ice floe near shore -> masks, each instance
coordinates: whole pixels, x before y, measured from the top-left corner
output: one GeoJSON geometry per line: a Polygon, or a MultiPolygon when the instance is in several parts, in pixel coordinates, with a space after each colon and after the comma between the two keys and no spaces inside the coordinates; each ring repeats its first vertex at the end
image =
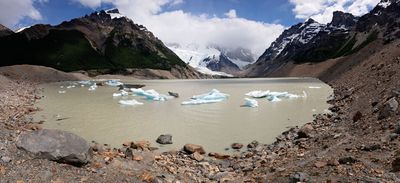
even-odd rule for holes
{"type": "Polygon", "coordinates": [[[119,97],[123,96],[127,96],[130,94],[126,91],[122,90],[118,93],[113,93],[113,97],[119,97]]]}
{"type": "Polygon", "coordinates": [[[109,80],[104,83],[109,86],[116,87],[122,85],[123,85],[123,83],[117,80],[109,80]]]}
{"type": "Polygon", "coordinates": [[[221,102],[229,97],[229,95],[221,92],[215,89],[214,89],[209,92],[204,94],[198,95],[193,96],[189,101],[185,101],[180,104],[184,105],[195,105],[204,104],[221,102]]]}
{"type": "Polygon", "coordinates": [[[143,105],[143,103],[136,101],[138,100],[133,99],[131,100],[120,100],[118,103],[122,105],[134,106],[137,105],[143,105]]]}

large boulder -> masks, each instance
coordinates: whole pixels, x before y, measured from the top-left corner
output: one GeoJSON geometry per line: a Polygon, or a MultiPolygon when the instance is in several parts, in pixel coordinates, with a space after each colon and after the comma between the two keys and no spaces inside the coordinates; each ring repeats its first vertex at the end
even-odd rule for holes
{"type": "Polygon", "coordinates": [[[172,135],[167,134],[165,135],[161,135],[157,138],[156,142],[160,144],[173,144],[172,139],[172,135]]]}
{"type": "Polygon", "coordinates": [[[21,134],[18,138],[17,143],[17,147],[23,149],[36,155],[41,158],[43,158],[58,162],[70,164],[78,166],[84,165],[90,161],[91,155],[90,146],[88,142],[82,138],[74,134],[65,131],[44,129],[45,130],[34,131],[21,134]]]}

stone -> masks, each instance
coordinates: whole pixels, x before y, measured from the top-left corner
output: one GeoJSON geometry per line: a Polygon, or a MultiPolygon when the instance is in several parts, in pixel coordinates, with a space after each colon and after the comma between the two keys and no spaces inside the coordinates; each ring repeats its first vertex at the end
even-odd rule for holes
{"type": "Polygon", "coordinates": [[[190,154],[194,154],[192,153],[197,152],[201,154],[205,154],[205,151],[202,146],[194,144],[185,144],[184,147],[184,151],[185,151],[190,154]]]}
{"type": "Polygon", "coordinates": [[[311,180],[309,175],[305,173],[299,172],[298,172],[294,173],[294,174],[290,176],[290,178],[289,182],[292,183],[305,182],[309,182],[311,180]]]}
{"type": "Polygon", "coordinates": [[[395,133],[391,133],[389,136],[389,140],[393,141],[393,140],[397,139],[399,135],[395,133]]]}
{"type": "Polygon", "coordinates": [[[341,164],[353,164],[359,161],[360,160],[358,160],[353,157],[349,156],[350,157],[346,157],[340,158],[338,162],[341,164]]]}
{"type": "Polygon", "coordinates": [[[204,160],[204,156],[202,155],[198,152],[194,152],[191,156],[191,158],[199,162],[203,160],[204,160]]]}
{"type": "Polygon", "coordinates": [[[246,146],[249,148],[254,148],[258,146],[259,144],[259,142],[254,140],[255,141],[253,141],[246,146]]]}
{"type": "Polygon", "coordinates": [[[142,141],[137,141],[133,143],[131,147],[135,148],[133,149],[138,149],[145,150],[149,149],[151,144],[149,143],[151,142],[144,140],[140,140],[142,141]]]}
{"type": "Polygon", "coordinates": [[[217,159],[226,159],[230,158],[230,155],[218,153],[212,152],[211,151],[208,155],[208,156],[213,157],[217,159]]]}
{"type": "Polygon", "coordinates": [[[298,138],[308,138],[312,136],[312,134],[311,134],[314,129],[311,124],[307,124],[302,127],[301,128],[298,132],[298,138]]]}
{"type": "Polygon", "coordinates": [[[133,155],[132,160],[138,161],[142,161],[144,159],[143,156],[139,155],[133,155]]]}
{"type": "Polygon", "coordinates": [[[383,106],[379,109],[378,120],[381,120],[386,118],[397,112],[397,111],[399,104],[395,98],[396,97],[393,97],[386,102],[385,102],[383,106]]]}
{"type": "Polygon", "coordinates": [[[369,144],[367,145],[362,147],[361,149],[364,151],[374,151],[382,148],[381,147],[379,144],[369,144]]]}
{"type": "Polygon", "coordinates": [[[359,111],[357,111],[353,116],[352,120],[353,118],[353,122],[358,122],[363,116],[361,112],[359,111]]]}
{"type": "Polygon", "coordinates": [[[395,129],[394,133],[399,134],[400,134],[400,122],[398,122],[395,127],[395,129]]]}
{"type": "Polygon", "coordinates": [[[156,142],[160,144],[173,144],[172,139],[172,135],[167,134],[165,135],[161,135],[157,138],[156,142]]]}
{"type": "Polygon", "coordinates": [[[44,129],[44,130],[35,131],[24,133],[19,136],[17,140],[17,147],[25,150],[32,153],[41,158],[43,158],[58,162],[70,164],[74,165],[79,166],[86,164],[90,161],[91,157],[91,153],[90,146],[88,142],[82,138],[74,134],[65,131],[44,129]]]}
{"type": "Polygon", "coordinates": [[[332,159],[328,161],[327,164],[329,166],[338,166],[340,164],[336,159],[332,159]]]}
{"type": "Polygon", "coordinates": [[[231,145],[232,149],[240,149],[245,145],[238,143],[234,143],[231,145]]]}
{"type": "Polygon", "coordinates": [[[398,151],[397,150],[394,154],[394,160],[392,162],[392,170],[393,172],[397,172],[400,171],[400,152],[398,151]]]}
{"type": "Polygon", "coordinates": [[[11,158],[7,156],[3,156],[1,159],[2,162],[7,163],[11,162],[12,159],[11,158]]]}
{"type": "Polygon", "coordinates": [[[315,167],[320,168],[325,167],[327,164],[327,162],[317,161],[314,165],[315,167]]]}

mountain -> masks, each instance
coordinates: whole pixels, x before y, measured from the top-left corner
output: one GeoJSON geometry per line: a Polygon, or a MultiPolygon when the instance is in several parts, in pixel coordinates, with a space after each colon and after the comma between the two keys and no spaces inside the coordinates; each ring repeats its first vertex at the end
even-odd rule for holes
{"type": "Polygon", "coordinates": [[[112,10],[96,12],[89,15],[63,22],[55,26],[38,24],[24,29],[14,34],[0,38],[0,48],[4,54],[0,65],[6,65],[25,64],[49,66],[64,71],[103,69],[111,70],[111,72],[123,72],[128,68],[151,69],[170,70],[175,69],[195,71],[188,66],[173,52],[164,45],[164,44],[142,25],[135,24],[132,20],[120,14],[116,8],[112,10]]]}
{"type": "Polygon", "coordinates": [[[8,28],[1,24],[0,25],[0,37],[7,36],[13,34],[14,32],[8,28]]]}
{"type": "Polygon", "coordinates": [[[254,62],[255,60],[255,56],[249,49],[241,48],[242,47],[230,48],[223,47],[216,45],[210,45],[205,47],[195,44],[191,44],[184,46],[177,43],[172,43],[167,46],[172,50],[183,60],[190,65],[195,68],[200,72],[207,74],[216,75],[230,76],[238,74],[244,67],[254,62]]]}
{"type": "MultiPolygon", "coordinates": [[[[296,73],[302,73],[301,76],[324,74],[330,74],[333,68],[338,68],[340,64],[344,64],[343,58],[349,58],[347,57],[354,54],[369,55],[368,50],[362,49],[372,43],[387,44],[394,40],[400,38],[400,0],[382,0],[377,6],[368,13],[361,17],[356,17],[350,14],[337,11],[333,13],[332,21],[328,24],[321,24],[311,19],[307,20],[306,22],[297,24],[284,31],[271,45],[255,63],[247,67],[242,75],[250,77],[273,76],[297,76],[296,73]]],[[[346,69],[358,63],[353,64],[341,67],[342,69],[346,69]]],[[[347,64],[353,61],[348,61],[347,64]]]]}
{"type": "Polygon", "coordinates": [[[312,62],[319,62],[330,58],[334,58],[343,55],[343,44],[347,42],[350,36],[350,31],[359,19],[350,14],[336,11],[338,12],[334,12],[332,22],[328,24],[321,24],[312,19],[309,19],[303,23],[296,24],[283,32],[260,57],[253,65],[249,66],[245,72],[247,76],[253,77],[256,76],[265,76],[278,69],[289,62],[297,63],[312,62]]]}

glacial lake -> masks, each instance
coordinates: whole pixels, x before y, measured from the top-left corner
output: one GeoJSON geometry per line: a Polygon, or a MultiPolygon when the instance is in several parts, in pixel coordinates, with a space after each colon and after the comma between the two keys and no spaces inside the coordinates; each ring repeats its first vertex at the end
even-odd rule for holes
{"type": "Polygon", "coordinates": [[[150,101],[138,96],[113,97],[113,93],[117,93],[118,87],[100,86],[95,91],[89,91],[87,86],[82,87],[80,84],[73,88],[68,87],[75,82],[67,82],[53,83],[42,85],[44,98],[39,101],[37,105],[43,110],[35,114],[34,118],[38,121],[44,120],[44,128],[59,129],[72,132],[90,141],[94,140],[102,144],[109,144],[114,147],[121,147],[122,143],[128,141],[147,140],[151,142],[153,147],[159,147],[163,151],[182,148],[185,143],[201,144],[207,152],[225,152],[225,148],[236,142],[247,144],[254,140],[264,143],[272,143],[277,136],[290,127],[302,125],[313,120],[313,114],[324,113],[328,108],[327,99],[333,92],[332,88],[319,80],[311,78],[273,78],[271,79],[231,79],[209,80],[141,80],[121,81],[127,84],[145,84],[144,90],[153,89],[160,93],[167,94],[168,90],[179,93],[180,97],[164,101],[150,101]],[[241,107],[244,103],[245,94],[255,90],[267,90],[280,92],[285,91],[302,97],[290,99],[283,98],[280,102],[272,102],[264,98],[257,99],[259,107],[254,108],[246,107],[241,107]],[[195,105],[180,105],[184,101],[189,100],[192,96],[207,93],[213,88],[230,95],[228,99],[218,103],[195,105]],[[173,138],[173,145],[159,145],[155,141],[160,134],[171,134],[173,138]],[[119,104],[119,100],[128,100],[135,99],[144,105],[126,106],[119,104]]]}

